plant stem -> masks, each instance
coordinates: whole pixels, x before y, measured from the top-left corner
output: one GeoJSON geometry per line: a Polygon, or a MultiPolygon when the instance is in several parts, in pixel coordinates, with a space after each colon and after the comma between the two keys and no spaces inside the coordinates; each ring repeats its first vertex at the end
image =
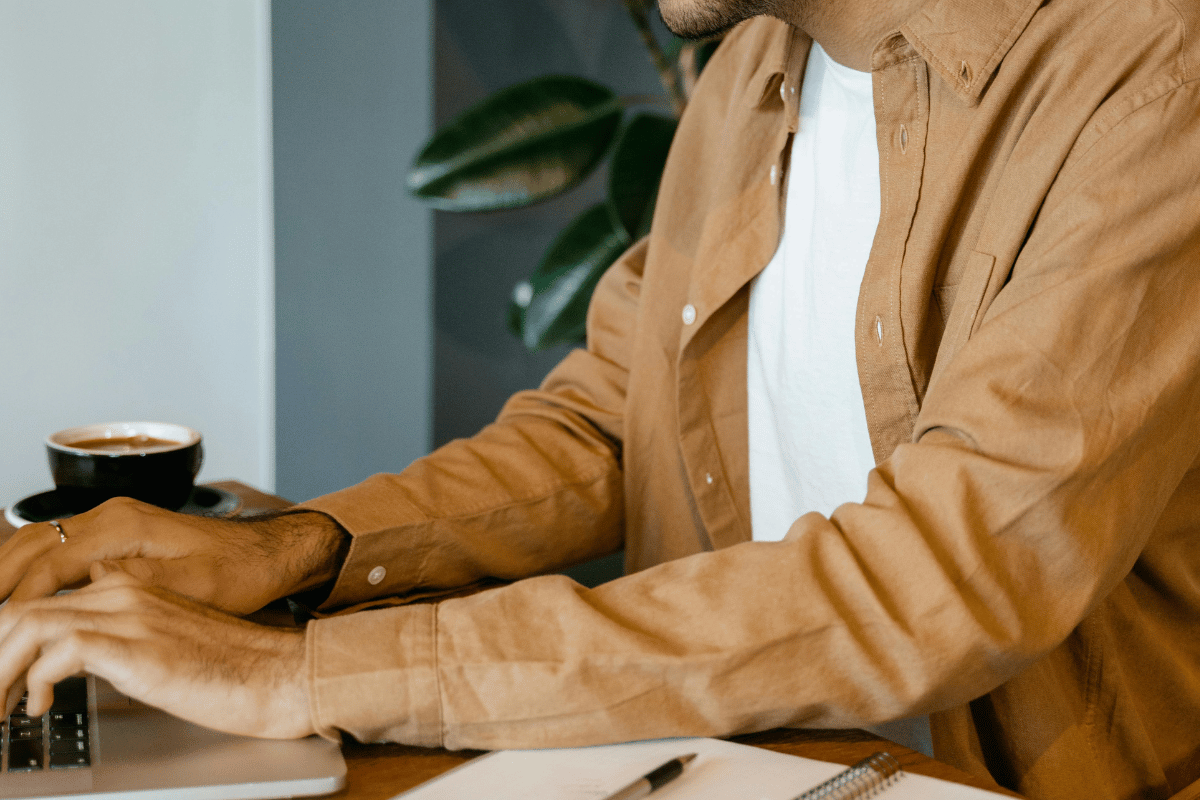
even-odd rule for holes
{"type": "Polygon", "coordinates": [[[699,76],[699,65],[697,55],[697,51],[701,43],[697,42],[688,42],[683,45],[677,59],[678,70],[685,96],[690,99],[699,76]]]}
{"type": "Polygon", "coordinates": [[[622,0],[639,33],[657,71],[661,82],[669,98],[676,117],[681,115],[686,104],[686,98],[677,69],[659,45],[651,29],[648,11],[649,6],[642,0],[622,0]]]}

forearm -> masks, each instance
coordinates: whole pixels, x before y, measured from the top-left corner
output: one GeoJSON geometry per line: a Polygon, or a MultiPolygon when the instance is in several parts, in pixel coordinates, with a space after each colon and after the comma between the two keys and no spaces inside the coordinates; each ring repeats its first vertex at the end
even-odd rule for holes
{"type": "MultiPolygon", "coordinates": [[[[364,741],[389,740],[453,748],[557,747],[689,735],[719,736],[780,726],[851,727],[922,713],[976,697],[1028,664],[1051,641],[1044,631],[999,631],[970,604],[955,601],[951,575],[920,572],[927,594],[905,598],[899,610],[890,591],[871,592],[872,574],[851,570],[855,558],[829,534],[808,542],[752,543],[676,561],[588,590],[557,576],[538,578],[438,605],[380,610],[313,622],[308,630],[310,687],[317,730],[328,736],[342,730],[364,741]],[[829,594],[804,590],[824,583],[829,594]]],[[[914,560],[891,557],[894,574],[916,572],[914,560]]],[[[1046,598],[1040,597],[1023,610],[1040,611],[1046,598]]]]}
{"type": "MultiPolygon", "coordinates": [[[[309,626],[309,672],[315,724],[326,736],[342,730],[364,741],[391,740],[427,746],[490,748],[570,746],[669,736],[725,735],[780,726],[855,727],[951,707],[985,694],[1055,649],[1127,568],[1123,534],[1088,529],[1086,517],[1075,517],[1064,531],[1048,532],[1034,517],[999,536],[973,524],[970,504],[960,504],[956,529],[910,511],[931,504],[947,471],[970,455],[955,446],[920,446],[929,451],[927,496],[898,495],[894,473],[874,476],[869,503],[843,507],[834,522],[814,514],[801,519],[785,542],[750,543],[669,562],[588,591],[559,576],[536,578],[438,605],[397,608],[317,621],[309,626]]],[[[1131,523],[1128,515],[1113,522],[1136,539],[1149,523],[1131,523]]]]}
{"type": "Polygon", "coordinates": [[[513,580],[558,569],[619,550],[622,540],[623,487],[620,467],[612,444],[601,437],[584,438],[556,419],[526,418],[492,425],[470,440],[453,442],[397,475],[376,475],[356,487],[306,503],[304,507],[320,509],[338,519],[353,534],[353,542],[327,606],[331,607],[419,590],[460,587],[488,578],[513,580]]]}
{"type": "Polygon", "coordinates": [[[304,509],[289,509],[236,520],[237,524],[256,528],[256,540],[263,542],[262,555],[265,560],[279,565],[281,572],[280,597],[317,589],[332,583],[338,575],[350,546],[350,535],[333,517],[319,511],[304,509]]]}
{"type": "Polygon", "coordinates": [[[637,326],[641,277],[647,250],[645,239],[629,249],[602,277],[589,306],[588,349],[572,351],[549,375],[538,390],[519,393],[508,402],[495,423],[470,439],[454,441],[396,475],[377,475],[355,487],[302,504],[336,518],[354,539],[327,606],[343,605],[424,588],[450,588],[489,578],[512,580],[557,569],[619,550],[624,538],[624,477],[622,466],[628,363],[637,326]]]}

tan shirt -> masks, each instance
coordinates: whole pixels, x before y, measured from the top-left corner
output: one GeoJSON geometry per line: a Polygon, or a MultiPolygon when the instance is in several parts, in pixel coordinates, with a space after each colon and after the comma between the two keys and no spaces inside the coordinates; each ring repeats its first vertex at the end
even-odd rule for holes
{"type": "Polygon", "coordinates": [[[588,591],[559,576],[537,577],[463,599],[361,612],[311,623],[308,639],[313,721],[323,733],[455,748],[540,747],[679,735],[720,735],[779,726],[850,726],[932,712],[937,756],[1037,798],[1165,798],[1200,778],[1200,166],[1199,8],[1181,0],[933,0],[872,54],[883,210],[857,308],[857,361],[877,464],[865,502],[799,518],[782,543],[750,542],[745,377],[748,283],[776,248],[789,147],[808,39],[766,17],[738,27],[708,66],[674,143],[651,235],[621,259],[600,282],[589,315],[589,348],[571,353],[538,390],[514,396],[495,424],[410,466],[307,504],[333,514],[355,537],[329,606],[492,579],[521,579],[626,547],[629,576],[588,591]]]}

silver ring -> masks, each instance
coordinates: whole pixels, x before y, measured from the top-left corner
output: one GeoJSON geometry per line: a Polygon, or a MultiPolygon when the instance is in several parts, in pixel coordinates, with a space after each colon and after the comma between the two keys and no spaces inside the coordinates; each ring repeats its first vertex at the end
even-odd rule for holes
{"type": "Polygon", "coordinates": [[[61,524],[58,520],[49,520],[48,523],[50,525],[57,531],[60,538],[60,542],[63,544],[67,544],[67,536],[61,524]]]}

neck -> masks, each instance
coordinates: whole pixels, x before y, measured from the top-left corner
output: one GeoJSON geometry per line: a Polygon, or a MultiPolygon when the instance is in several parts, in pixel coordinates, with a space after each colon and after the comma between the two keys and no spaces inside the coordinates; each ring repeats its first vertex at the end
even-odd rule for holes
{"type": "Polygon", "coordinates": [[[794,0],[783,18],[812,37],[833,60],[849,68],[861,71],[870,71],[872,54],[877,44],[886,36],[896,31],[926,0],[846,0],[840,3],[829,0],[794,0]]]}

